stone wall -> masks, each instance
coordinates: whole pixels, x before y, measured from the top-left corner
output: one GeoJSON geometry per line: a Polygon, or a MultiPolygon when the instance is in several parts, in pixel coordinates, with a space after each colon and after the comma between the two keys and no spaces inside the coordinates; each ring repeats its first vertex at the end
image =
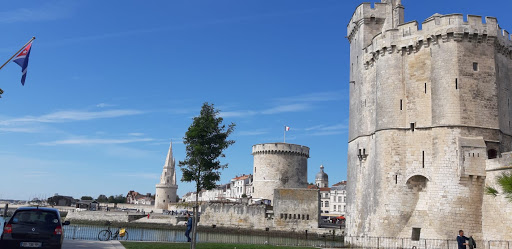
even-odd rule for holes
{"type": "Polygon", "coordinates": [[[263,230],[267,229],[274,230],[283,231],[302,232],[307,231],[313,233],[324,233],[329,231],[329,229],[319,229],[320,209],[319,207],[320,197],[318,190],[301,189],[276,189],[274,192],[274,204],[273,208],[266,205],[253,205],[229,203],[207,203],[202,206],[202,210],[201,219],[199,225],[210,227],[214,225],[217,227],[263,230]]]}
{"type": "Polygon", "coordinates": [[[307,188],[307,160],[309,157],[309,148],[305,146],[283,143],[271,143],[267,144],[262,144],[254,145],[252,149],[252,153],[254,157],[253,178],[254,193],[252,195],[253,198],[260,198],[273,200],[274,189],[283,188],[307,188]]]}
{"type": "Polygon", "coordinates": [[[238,228],[262,230],[272,225],[271,219],[267,218],[266,212],[267,208],[266,205],[251,205],[227,203],[210,203],[208,204],[202,205],[202,211],[200,223],[201,226],[211,226],[231,228],[238,228]]]}
{"type": "Polygon", "coordinates": [[[320,197],[319,190],[309,189],[276,189],[274,192],[274,212],[273,227],[279,230],[284,230],[302,232],[306,230],[311,231],[315,231],[319,228],[320,212],[320,197]]]}
{"type": "MultiPolygon", "coordinates": [[[[482,219],[483,236],[488,240],[512,240],[512,203],[501,194],[495,197],[487,195],[483,196],[482,219]]],[[[486,182],[485,180],[486,186],[490,186],[495,188],[500,191],[501,191],[496,182],[496,177],[505,172],[512,173],[512,153],[503,153],[501,158],[493,159],[487,161],[486,169],[487,173],[486,182]]]]}
{"type": "Polygon", "coordinates": [[[81,211],[79,212],[69,212],[67,215],[66,220],[73,221],[102,221],[119,222],[117,223],[126,222],[130,222],[143,217],[146,215],[140,215],[128,214],[124,212],[115,212],[93,211],[81,211]]]}

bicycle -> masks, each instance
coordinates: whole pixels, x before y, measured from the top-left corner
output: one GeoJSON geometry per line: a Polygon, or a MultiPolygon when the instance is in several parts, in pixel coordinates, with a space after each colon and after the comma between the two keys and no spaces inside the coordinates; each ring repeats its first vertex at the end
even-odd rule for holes
{"type": "Polygon", "coordinates": [[[110,231],[110,222],[107,222],[108,228],[104,230],[101,230],[98,235],[98,240],[102,241],[115,240],[128,240],[128,233],[125,228],[123,228],[119,227],[115,233],[112,233],[111,229],[110,231]]]}

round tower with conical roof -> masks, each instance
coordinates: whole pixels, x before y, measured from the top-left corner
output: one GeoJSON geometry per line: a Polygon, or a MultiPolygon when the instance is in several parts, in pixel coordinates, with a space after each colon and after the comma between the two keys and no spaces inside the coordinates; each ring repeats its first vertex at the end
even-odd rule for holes
{"type": "Polygon", "coordinates": [[[161,177],[160,183],[156,185],[155,208],[160,209],[167,209],[169,203],[173,203],[176,202],[177,190],[178,187],[176,183],[175,160],[173,156],[172,147],[172,142],[171,142],[161,177]]]}

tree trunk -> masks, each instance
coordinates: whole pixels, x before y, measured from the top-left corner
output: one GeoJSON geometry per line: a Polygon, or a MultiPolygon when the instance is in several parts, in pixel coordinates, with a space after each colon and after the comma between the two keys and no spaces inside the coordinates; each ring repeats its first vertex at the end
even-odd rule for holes
{"type": "Polygon", "coordinates": [[[191,249],[195,249],[196,247],[197,229],[198,208],[198,195],[199,191],[196,191],[196,201],[195,205],[193,209],[194,216],[193,217],[192,236],[191,249]]]}

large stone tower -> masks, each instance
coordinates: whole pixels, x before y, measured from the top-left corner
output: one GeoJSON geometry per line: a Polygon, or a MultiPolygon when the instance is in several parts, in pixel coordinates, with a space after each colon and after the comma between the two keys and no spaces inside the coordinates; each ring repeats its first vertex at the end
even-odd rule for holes
{"type": "Polygon", "coordinates": [[[350,46],[350,115],[348,155],[348,185],[347,236],[410,237],[412,233],[422,238],[451,239],[461,229],[477,238],[482,238],[482,199],[488,159],[494,158],[511,149],[512,135],[511,123],[512,73],[511,51],[512,43],[507,32],[499,28],[496,18],[488,17],[482,23],[482,17],[469,15],[466,22],[461,14],[443,15],[436,14],[424,21],[420,30],[416,21],[404,23],[404,8],[399,0],[383,0],[379,4],[364,3],[357,7],[347,27],[347,33],[350,46]]]}
{"type": "Polygon", "coordinates": [[[172,146],[172,142],[171,142],[163,170],[160,181],[156,186],[155,208],[160,209],[167,209],[169,203],[173,203],[176,202],[176,196],[177,196],[176,192],[178,187],[176,182],[175,161],[173,155],[172,146]]]}
{"type": "Polygon", "coordinates": [[[320,188],[326,188],[329,186],[328,181],[328,176],[324,171],[324,167],[322,164],[320,167],[320,172],[317,173],[315,177],[315,185],[320,188]]]}
{"type": "Polygon", "coordinates": [[[273,200],[274,189],[283,188],[307,188],[307,160],[309,157],[309,148],[305,146],[285,143],[268,143],[266,144],[257,144],[252,147],[252,155],[254,156],[253,181],[254,192],[252,197],[273,200]]]}

